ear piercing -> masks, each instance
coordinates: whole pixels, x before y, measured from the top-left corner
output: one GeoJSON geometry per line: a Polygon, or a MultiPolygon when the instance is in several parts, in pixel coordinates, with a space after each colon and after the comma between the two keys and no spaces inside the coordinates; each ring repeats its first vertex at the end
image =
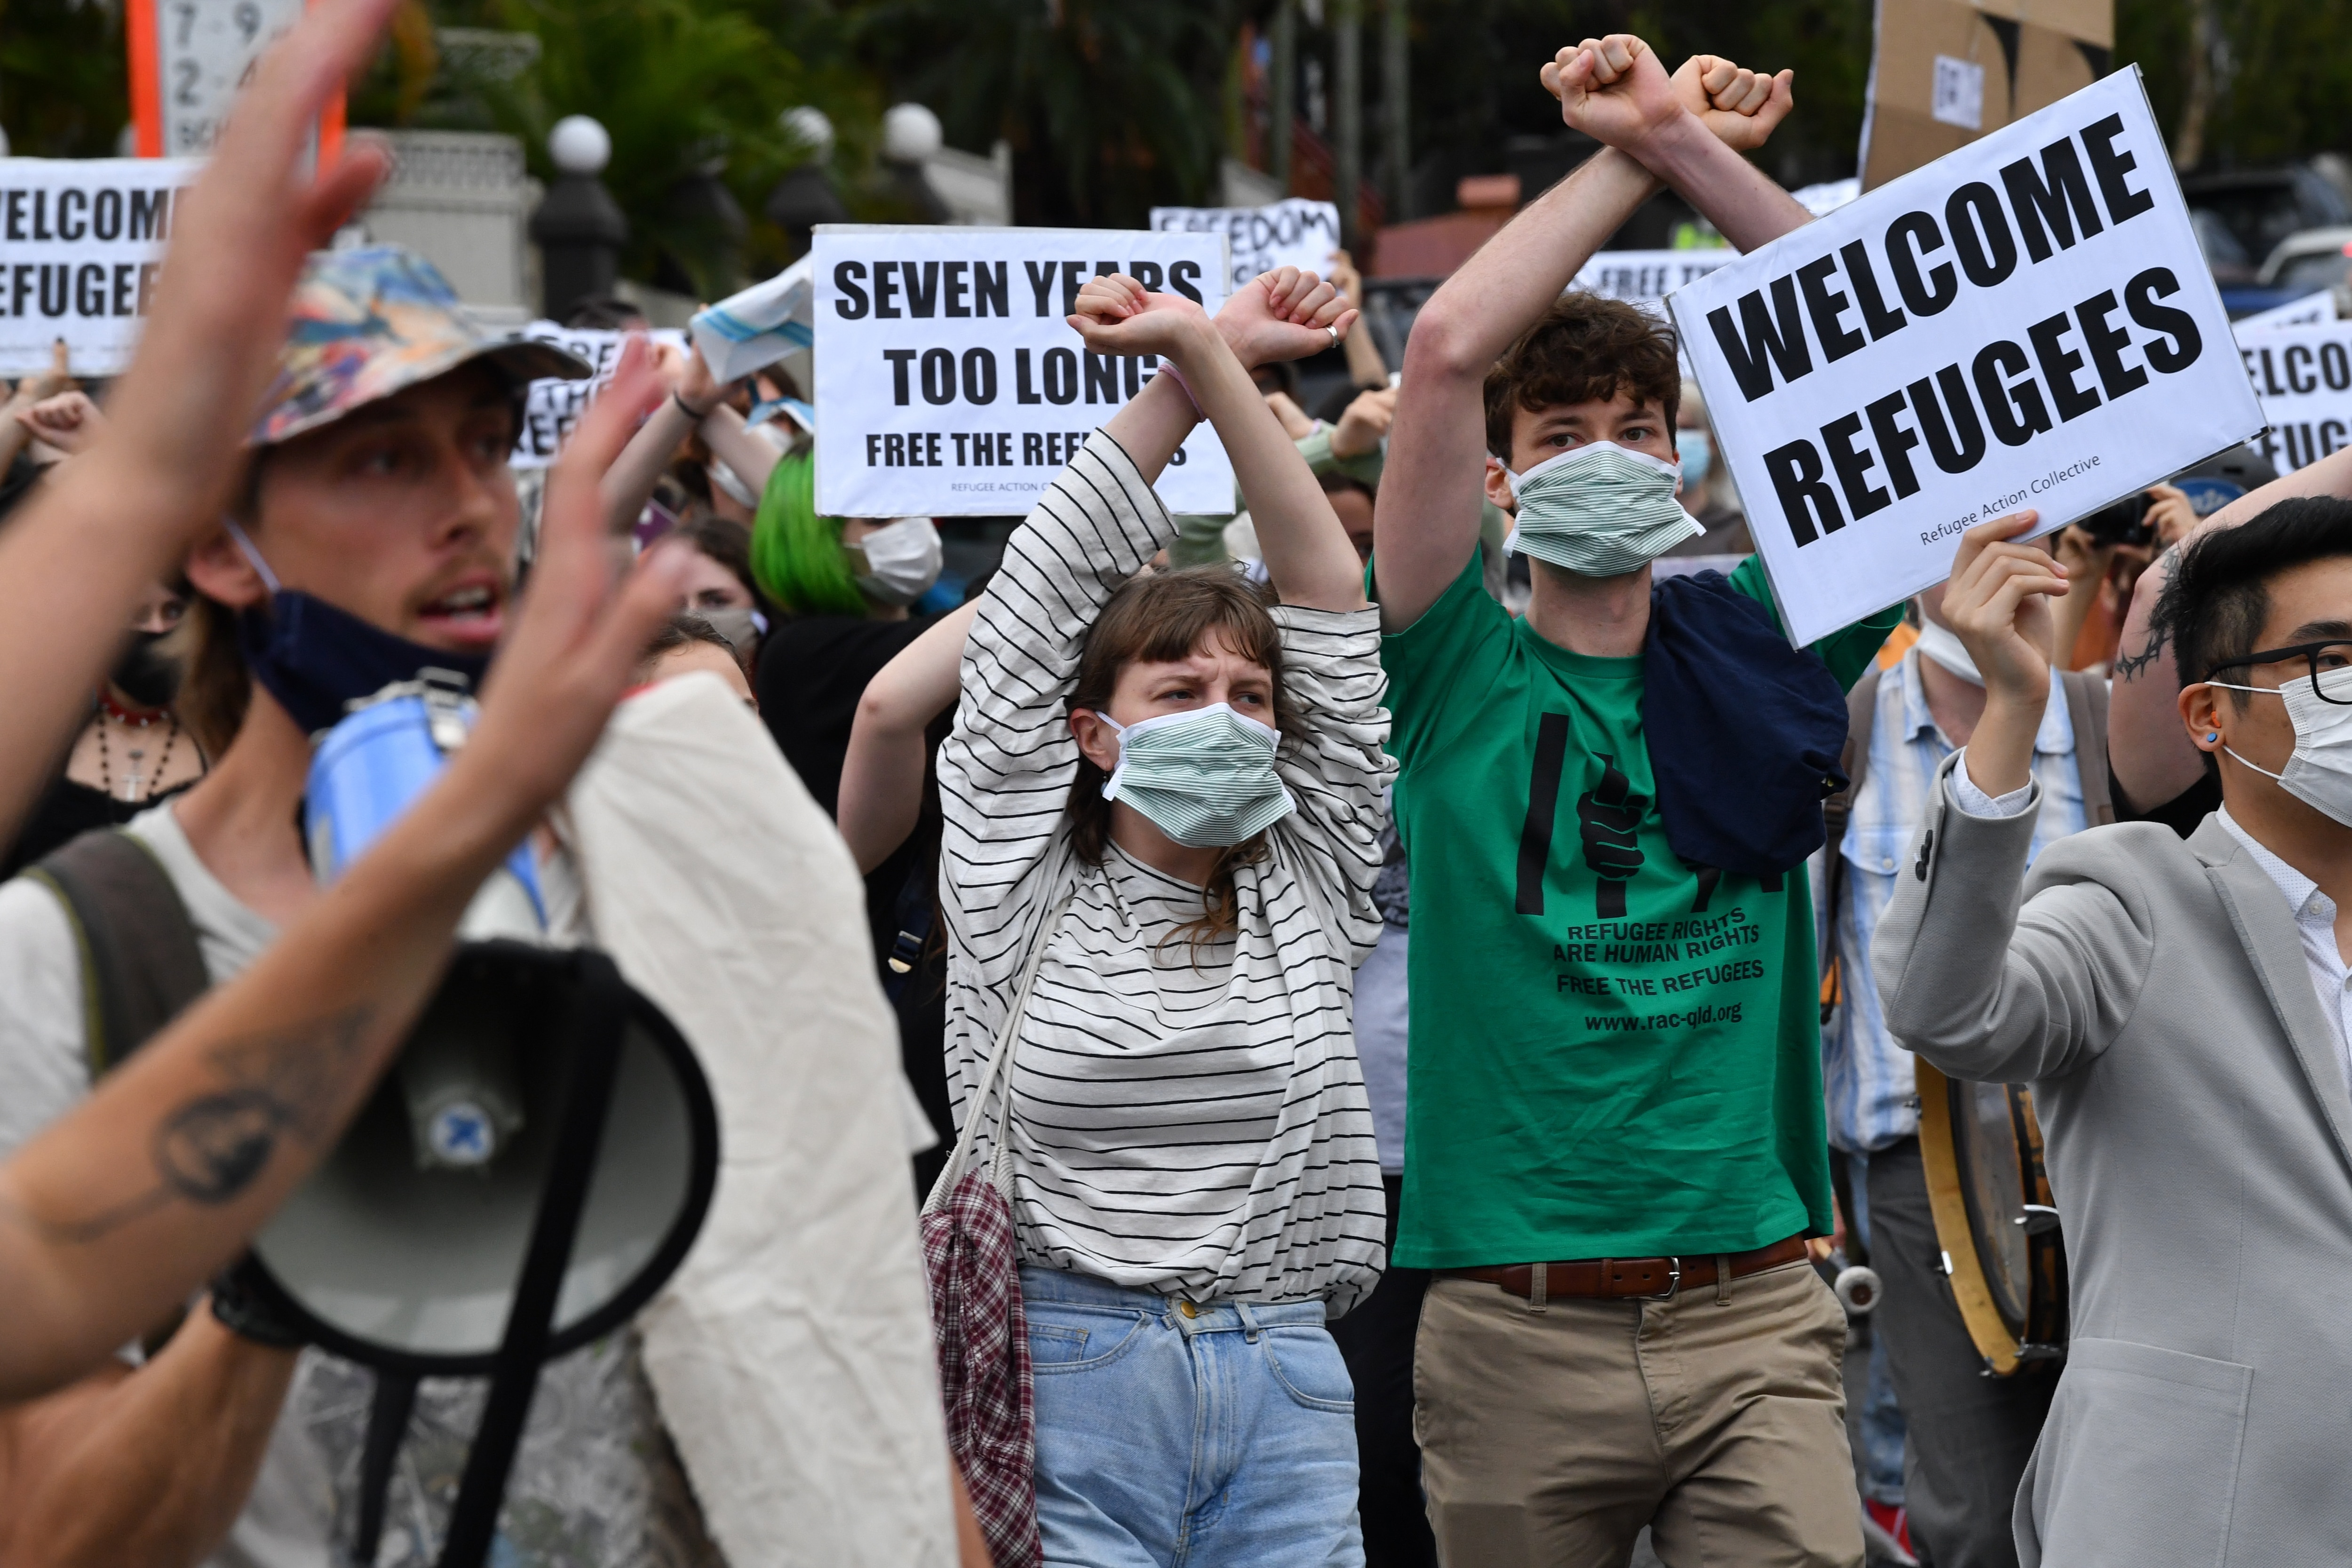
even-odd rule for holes
{"type": "Polygon", "coordinates": [[[2207,740],[2208,743],[2217,742],[2220,739],[2219,731],[2212,731],[2208,733],[2207,740]]]}

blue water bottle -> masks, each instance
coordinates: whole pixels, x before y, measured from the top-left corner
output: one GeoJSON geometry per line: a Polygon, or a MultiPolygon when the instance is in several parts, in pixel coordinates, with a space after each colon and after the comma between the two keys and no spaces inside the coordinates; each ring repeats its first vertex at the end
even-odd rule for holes
{"type": "MultiPolygon", "coordinates": [[[[415,680],[390,684],[336,724],[317,744],[309,777],[304,822],[314,871],[322,885],[335,880],[427,789],[467,735],[479,711],[463,675],[428,668],[415,680]]],[[[488,1036],[475,1040],[453,1029],[421,1037],[401,1058],[397,1069],[420,1168],[483,1168],[521,1131],[523,1102],[509,1042],[488,1036]]],[[[478,892],[457,927],[461,940],[508,938],[540,943],[545,940],[546,909],[529,842],[519,845],[478,892]]]]}

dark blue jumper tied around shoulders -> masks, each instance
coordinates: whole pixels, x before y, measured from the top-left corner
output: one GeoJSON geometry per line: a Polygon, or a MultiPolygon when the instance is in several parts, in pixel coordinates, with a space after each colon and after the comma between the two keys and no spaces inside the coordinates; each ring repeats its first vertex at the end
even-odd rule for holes
{"type": "Polygon", "coordinates": [[[1826,839],[1822,801],[1848,784],[1840,763],[1847,731],[1847,705],[1839,683],[1817,653],[1791,647],[1766,605],[1734,589],[1721,573],[1709,571],[1660,580],[1653,588],[1650,626],[1645,644],[1643,723],[1661,816],[1671,847],[1685,861],[1768,880],[1800,867],[1826,839]]]}

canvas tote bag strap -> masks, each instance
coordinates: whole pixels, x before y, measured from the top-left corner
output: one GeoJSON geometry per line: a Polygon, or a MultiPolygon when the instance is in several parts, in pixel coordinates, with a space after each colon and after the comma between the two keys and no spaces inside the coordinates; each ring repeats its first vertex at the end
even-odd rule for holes
{"type": "Polygon", "coordinates": [[[1005,1151],[1010,1115],[1009,1073],[1018,1031],[1050,937],[1076,896],[1075,888],[1057,904],[1038,931],[1012,1006],[1001,1026],[954,1148],[922,1207],[926,1215],[937,1210],[967,1170],[992,1093],[1002,1089],[994,1130],[996,1152],[992,1178],[1002,1188],[1006,1168],[1005,1151]]]}

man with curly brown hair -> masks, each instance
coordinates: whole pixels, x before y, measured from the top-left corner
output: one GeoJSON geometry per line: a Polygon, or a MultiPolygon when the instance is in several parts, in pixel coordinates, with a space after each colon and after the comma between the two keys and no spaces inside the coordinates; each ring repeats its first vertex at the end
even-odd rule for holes
{"type": "Polygon", "coordinates": [[[1820,1078],[1813,925],[1801,860],[1822,839],[1820,798],[1844,737],[1843,689],[1867,668],[1895,610],[1800,651],[1782,637],[1759,564],[1654,587],[1649,562],[1700,531],[1681,505],[1674,433],[1681,384],[1672,332],[1630,305],[1563,291],[1584,261],[1664,179],[1738,245],[1752,248],[1807,221],[1802,209],[1742,159],[1789,110],[1789,83],[1700,56],[1671,79],[1639,39],[1619,36],[1563,51],[1542,72],[1568,122],[1608,145],[1518,216],[1433,297],[1414,326],[1377,516],[1373,562],[1401,776],[1395,795],[1415,907],[1404,1193],[1396,1263],[1436,1270],[1418,1328],[1414,1390],[1429,1512],[1443,1562],[1487,1565],[1623,1563],[1644,1525],[1665,1563],[1859,1564],[1859,1507],[1843,1421],[1843,1314],[1808,1264],[1804,1237],[1832,1229],[1820,1078]],[[1475,545],[1482,470],[1486,498],[1516,516],[1511,544],[1531,556],[1533,597],[1517,623],[1481,593],[1475,545]]]}

